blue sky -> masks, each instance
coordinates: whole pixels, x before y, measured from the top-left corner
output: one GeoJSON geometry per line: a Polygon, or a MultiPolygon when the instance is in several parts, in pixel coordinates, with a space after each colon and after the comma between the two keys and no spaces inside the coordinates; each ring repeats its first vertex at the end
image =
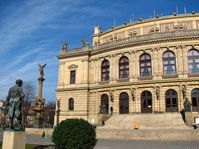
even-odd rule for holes
{"type": "Polygon", "coordinates": [[[8,90],[15,82],[15,80],[20,78],[24,81],[31,81],[37,88],[37,78],[39,77],[38,64],[47,64],[45,71],[45,76],[46,80],[44,82],[43,96],[49,101],[55,100],[56,96],[56,88],[58,72],[58,61],[57,57],[60,48],[66,40],[69,44],[69,48],[80,47],[83,36],[91,45],[92,41],[93,27],[99,24],[104,31],[112,27],[114,18],[117,26],[129,21],[130,17],[134,14],[134,19],[137,20],[141,17],[144,18],[148,18],[153,15],[154,11],[158,14],[169,15],[176,10],[177,5],[179,13],[183,13],[185,5],[187,12],[191,12],[192,10],[199,11],[199,0],[100,0],[23,0],[0,0],[0,77],[0,99],[6,97],[8,90]]]}

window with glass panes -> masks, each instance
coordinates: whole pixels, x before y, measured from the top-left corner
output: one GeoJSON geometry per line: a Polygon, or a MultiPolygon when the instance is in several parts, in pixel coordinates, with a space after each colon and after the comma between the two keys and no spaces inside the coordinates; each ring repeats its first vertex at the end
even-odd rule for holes
{"type": "Polygon", "coordinates": [[[128,78],[129,76],[129,61],[127,57],[124,56],[120,58],[119,65],[119,78],[128,78]]]}
{"type": "Polygon", "coordinates": [[[191,93],[192,103],[192,111],[199,111],[199,89],[193,89],[191,93]]]}
{"type": "Polygon", "coordinates": [[[74,110],[74,100],[75,99],[71,98],[69,100],[69,110],[74,110]]]}
{"type": "Polygon", "coordinates": [[[163,64],[164,74],[176,74],[176,65],[175,54],[173,52],[169,51],[168,51],[164,53],[163,56],[163,64]]]}
{"type": "Polygon", "coordinates": [[[102,63],[101,68],[101,79],[102,81],[106,81],[109,80],[109,61],[108,60],[104,60],[102,63]]]}
{"type": "Polygon", "coordinates": [[[140,76],[151,76],[152,71],[151,70],[151,56],[148,54],[144,54],[140,56],[140,76]]]}
{"type": "Polygon", "coordinates": [[[77,71],[73,70],[71,71],[70,72],[70,84],[75,84],[76,76],[76,72],[77,71]]]}
{"type": "Polygon", "coordinates": [[[189,49],[188,56],[188,62],[189,72],[190,74],[199,73],[199,51],[195,49],[191,49],[190,51],[189,49]]]}

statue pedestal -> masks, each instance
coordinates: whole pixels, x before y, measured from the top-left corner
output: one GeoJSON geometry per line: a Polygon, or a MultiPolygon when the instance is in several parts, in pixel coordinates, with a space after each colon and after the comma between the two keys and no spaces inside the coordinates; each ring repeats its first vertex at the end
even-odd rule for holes
{"type": "Polygon", "coordinates": [[[3,145],[2,149],[25,149],[26,136],[26,132],[24,131],[4,131],[3,138],[3,145]]]}
{"type": "Polygon", "coordinates": [[[39,115],[37,115],[34,119],[34,128],[44,128],[44,117],[39,115]]]}

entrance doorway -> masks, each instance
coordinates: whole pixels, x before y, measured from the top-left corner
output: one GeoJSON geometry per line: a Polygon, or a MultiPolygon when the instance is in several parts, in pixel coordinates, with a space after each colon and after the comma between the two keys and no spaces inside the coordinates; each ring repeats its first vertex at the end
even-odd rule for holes
{"type": "Polygon", "coordinates": [[[192,111],[197,112],[199,111],[199,89],[193,89],[191,93],[192,103],[192,111]]]}
{"type": "Polygon", "coordinates": [[[143,91],[141,95],[141,112],[144,113],[152,113],[152,96],[151,92],[147,91],[143,91]]]}
{"type": "Polygon", "coordinates": [[[109,112],[109,98],[107,94],[103,94],[101,97],[101,103],[100,110],[100,114],[108,114],[109,112]]]}
{"type": "Polygon", "coordinates": [[[127,93],[124,92],[120,94],[119,103],[119,113],[122,114],[128,114],[129,112],[129,97],[127,93]]]}
{"type": "Polygon", "coordinates": [[[165,98],[166,112],[178,112],[178,99],[177,92],[175,90],[171,89],[167,90],[165,94],[165,98]]]}

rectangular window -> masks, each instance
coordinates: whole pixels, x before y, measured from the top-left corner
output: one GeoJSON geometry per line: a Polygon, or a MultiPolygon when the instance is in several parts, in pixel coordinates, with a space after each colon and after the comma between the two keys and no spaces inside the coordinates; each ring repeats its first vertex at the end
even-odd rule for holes
{"type": "Polygon", "coordinates": [[[70,84],[75,84],[76,76],[76,72],[77,71],[73,70],[71,71],[70,72],[70,84]]]}

